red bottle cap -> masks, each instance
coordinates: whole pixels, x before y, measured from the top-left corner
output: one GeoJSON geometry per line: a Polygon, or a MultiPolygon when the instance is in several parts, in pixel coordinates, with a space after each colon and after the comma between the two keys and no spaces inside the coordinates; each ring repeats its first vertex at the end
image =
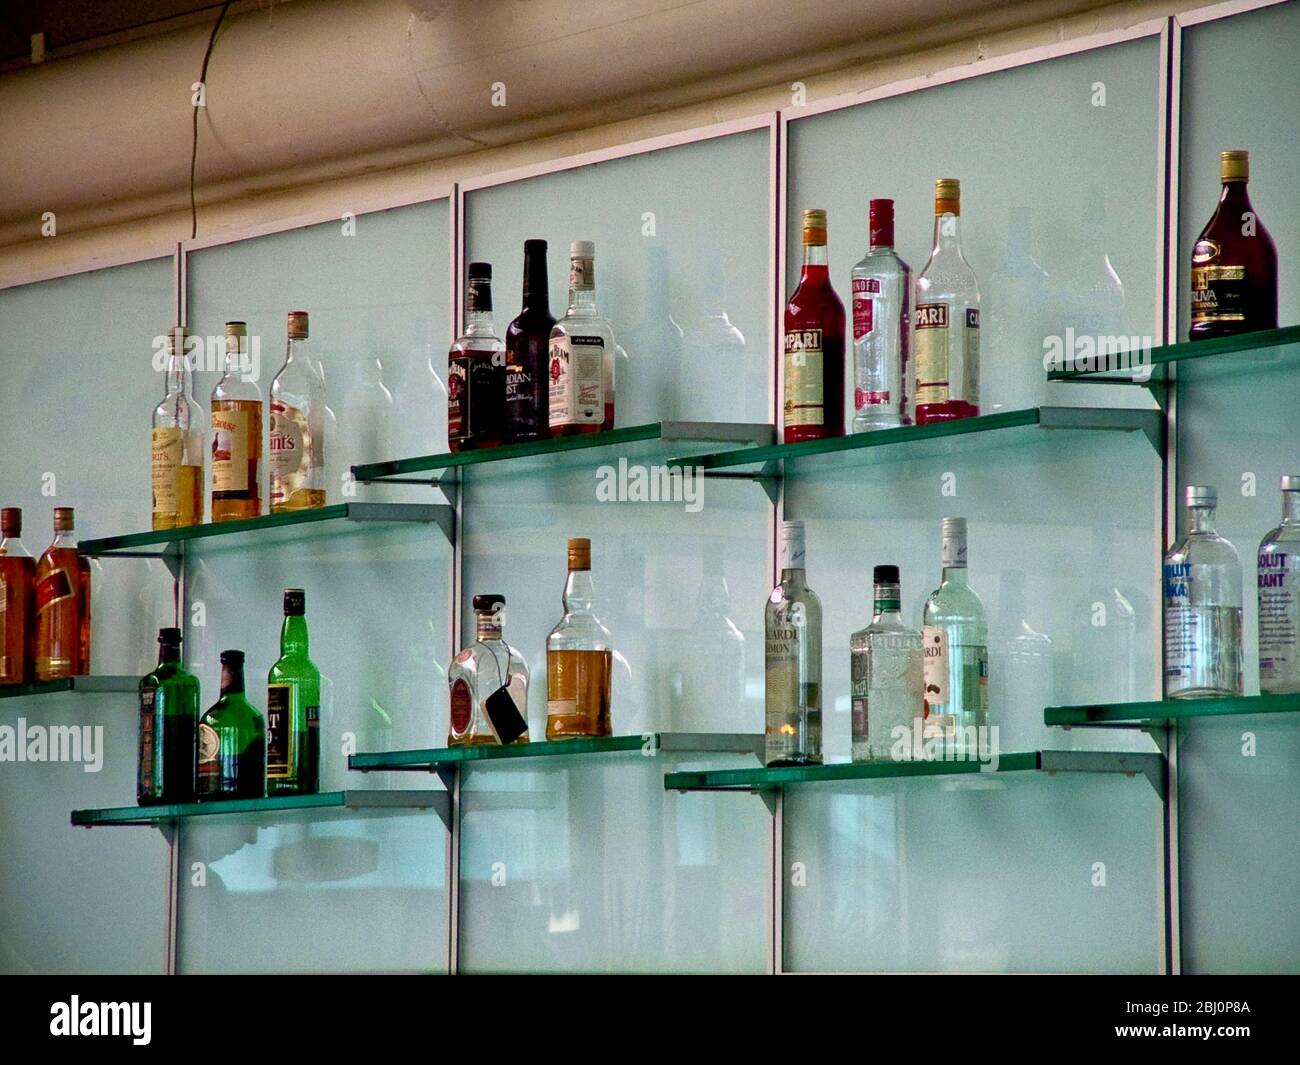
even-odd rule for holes
{"type": "Polygon", "coordinates": [[[872,199],[869,203],[869,238],[871,247],[892,247],[894,243],[894,201],[890,199],[872,199]]]}

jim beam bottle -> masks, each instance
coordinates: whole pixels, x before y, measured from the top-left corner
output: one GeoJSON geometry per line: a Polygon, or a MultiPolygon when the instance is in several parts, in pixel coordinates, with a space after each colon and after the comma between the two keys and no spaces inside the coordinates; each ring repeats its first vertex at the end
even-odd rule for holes
{"type": "Polygon", "coordinates": [[[309,331],[308,312],[294,311],[288,314],[285,362],[272,381],[270,395],[269,463],[270,467],[270,505],[272,513],[319,508],[325,505],[324,437],[322,412],[323,384],[307,350],[309,331]]]}
{"type": "Polygon", "coordinates": [[[823,209],[804,210],[802,237],[805,255],[799,282],[784,311],[784,442],[794,442],[843,435],[845,314],[843,305],[831,285],[827,254],[827,215],[823,209]]]}
{"type": "Polygon", "coordinates": [[[1191,324],[1188,339],[1196,340],[1278,327],[1277,252],[1272,238],[1257,217],[1248,195],[1249,164],[1248,151],[1234,150],[1220,153],[1220,172],[1222,187],[1218,206],[1193,247],[1191,267],[1191,324]]]}
{"type": "Polygon", "coordinates": [[[468,265],[464,334],[453,343],[448,356],[448,445],[451,452],[498,446],[504,441],[506,412],[506,347],[495,332],[491,286],[492,269],[489,263],[475,262],[468,265]]]}
{"type": "Polygon", "coordinates": [[[190,370],[186,360],[184,327],[176,327],[167,333],[166,391],[163,401],[156,406],[152,418],[152,528],[162,530],[201,524],[203,517],[203,438],[200,409],[190,395],[190,370]]]}
{"type": "Polygon", "coordinates": [[[90,665],[91,624],[90,606],[91,578],[89,562],[78,551],[74,535],[74,510],[69,507],[55,507],[54,512],[54,539],[37,564],[35,575],[36,646],[35,655],[35,676],[40,682],[88,674],[90,665]]]}
{"type": "Polygon", "coordinates": [[[226,350],[224,370],[211,395],[212,440],[212,487],[211,520],[215,522],[255,518],[261,514],[262,439],[263,406],[261,392],[254,380],[246,324],[240,321],[226,322],[226,350]]]}

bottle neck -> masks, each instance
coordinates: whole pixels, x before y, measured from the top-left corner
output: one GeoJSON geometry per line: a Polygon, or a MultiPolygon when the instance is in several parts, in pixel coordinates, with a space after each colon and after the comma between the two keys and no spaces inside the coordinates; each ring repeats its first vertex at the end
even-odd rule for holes
{"type": "Polygon", "coordinates": [[[476,638],[477,642],[501,641],[503,637],[503,627],[501,617],[495,610],[476,612],[476,638]]]}
{"type": "Polygon", "coordinates": [[[484,336],[497,337],[491,309],[484,310],[472,308],[466,311],[465,336],[484,336]]]}
{"type": "Polygon", "coordinates": [[[873,609],[875,621],[901,621],[901,599],[900,586],[896,584],[875,584],[873,594],[873,609]]]}
{"type": "Polygon", "coordinates": [[[597,316],[594,280],[594,262],[589,260],[585,261],[573,260],[570,279],[568,315],[597,316]]]}
{"type": "Polygon", "coordinates": [[[15,557],[32,557],[18,535],[0,537],[0,555],[15,557]]]}
{"type": "Polygon", "coordinates": [[[308,651],[308,628],[304,617],[300,615],[286,615],[283,622],[281,637],[281,656],[294,655],[306,655],[308,651]]]}
{"type": "Polygon", "coordinates": [[[187,358],[183,352],[173,351],[169,353],[166,370],[166,380],[165,384],[167,397],[189,395],[189,367],[187,358]]]}
{"type": "Polygon", "coordinates": [[[237,666],[222,663],[220,694],[224,696],[236,694],[243,694],[245,690],[243,663],[237,666]]]}
{"type": "Polygon", "coordinates": [[[960,215],[949,212],[935,215],[933,243],[933,255],[942,252],[951,252],[960,253],[960,215]]]}
{"type": "Polygon", "coordinates": [[[75,550],[77,545],[75,535],[73,530],[56,530],[54,534],[54,538],[51,544],[51,549],[64,549],[75,550]]]}
{"type": "Polygon", "coordinates": [[[563,604],[567,613],[585,613],[591,610],[594,600],[594,587],[589,570],[571,570],[568,574],[563,595],[563,604]]]}
{"type": "Polygon", "coordinates": [[[297,361],[305,364],[310,368],[312,364],[306,338],[298,338],[290,337],[287,342],[285,364],[289,365],[297,361]]]}
{"type": "Polygon", "coordinates": [[[545,310],[549,309],[549,285],[546,258],[543,252],[525,251],[521,310],[526,311],[535,307],[545,310]]]}
{"type": "Polygon", "coordinates": [[[823,244],[805,244],[803,264],[801,274],[801,281],[816,281],[829,282],[828,255],[827,246],[823,244]]]}
{"type": "Polygon", "coordinates": [[[1251,205],[1248,193],[1248,182],[1243,180],[1223,181],[1219,204],[1219,211],[1239,209],[1243,211],[1250,210],[1251,205]]]}
{"type": "Polygon", "coordinates": [[[1290,524],[1300,524],[1300,490],[1283,491],[1283,522],[1290,524]]]}
{"type": "Polygon", "coordinates": [[[963,586],[967,585],[967,567],[963,564],[959,565],[945,564],[942,570],[942,583],[963,586]]]}
{"type": "Polygon", "coordinates": [[[175,663],[180,661],[180,648],[179,644],[159,643],[159,665],[170,663],[175,663]]]}
{"type": "Polygon", "coordinates": [[[1210,534],[1214,532],[1215,508],[1200,506],[1189,508],[1188,529],[1188,534],[1210,534]]]}

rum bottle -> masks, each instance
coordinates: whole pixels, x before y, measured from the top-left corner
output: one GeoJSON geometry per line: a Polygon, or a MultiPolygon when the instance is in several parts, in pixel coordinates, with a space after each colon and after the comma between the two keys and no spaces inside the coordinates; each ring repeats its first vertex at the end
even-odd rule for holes
{"type": "Polygon", "coordinates": [[[982,730],[988,725],[988,657],[986,613],[981,599],[967,581],[967,529],[964,517],[942,518],[942,568],[940,584],[928,597],[923,610],[923,646],[924,712],[923,733],[927,740],[937,738],[947,745],[974,750],[984,747],[982,730]]]}
{"type": "Polygon", "coordinates": [[[580,736],[607,736],[611,734],[612,637],[593,612],[594,590],[591,577],[591,548],[589,538],[570,538],[568,542],[568,574],[563,595],[564,615],[547,638],[547,740],[554,740],[580,736]]]}
{"type": "Polygon", "coordinates": [[[869,250],[852,270],[854,409],[852,432],[857,433],[912,424],[908,386],[910,325],[911,269],[894,251],[894,200],[873,198],[869,205],[869,250]]]}
{"type": "Polygon", "coordinates": [[[522,309],[508,327],[505,334],[506,362],[505,436],[508,442],[515,443],[546,438],[549,434],[549,408],[548,347],[555,320],[549,310],[547,241],[539,239],[525,240],[524,253],[522,309]]]}
{"type": "Polygon", "coordinates": [[[915,361],[915,422],[919,425],[979,415],[979,359],[980,297],[975,275],[963,257],[960,245],[960,183],[957,179],[941,178],[936,181],[933,251],[916,282],[912,351],[915,361]]]}
{"type": "Polygon", "coordinates": [[[309,657],[309,642],[305,611],[305,592],[301,589],[286,589],[283,598],[284,619],[281,632],[280,657],[269,672],[266,724],[266,791],[268,796],[317,793],[319,785],[320,742],[320,672],[309,657]]]}
{"type": "Polygon", "coordinates": [[[872,624],[851,636],[851,710],[852,760],[906,760],[912,756],[912,738],[924,719],[923,634],[906,626],[902,620],[899,568],[890,564],[874,567],[874,606],[872,624]]]}
{"type": "Polygon", "coordinates": [[[576,241],[571,245],[569,303],[565,316],[552,329],[549,344],[549,428],[552,436],[574,435],[612,429],[614,421],[614,388],[615,342],[610,324],[598,314],[595,297],[594,242],[576,241]]]}
{"type": "Polygon", "coordinates": [[[37,564],[35,574],[35,608],[36,624],[35,677],[39,682],[88,674],[90,662],[91,624],[90,604],[91,580],[89,563],[78,551],[74,536],[74,510],[69,507],[55,507],[54,512],[54,539],[37,564]]]}
{"type": "Polygon", "coordinates": [[[1281,524],[1264,537],[1258,551],[1258,613],[1260,688],[1263,693],[1300,693],[1300,559],[1300,475],[1286,475],[1281,478],[1283,513],[1281,524]]]}
{"type": "Polygon", "coordinates": [[[226,322],[226,349],[224,370],[211,395],[212,434],[212,489],[211,520],[215,522],[255,518],[261,514],[262,438],[263,405],[260,390],[252,376],[246,323],[238,321],[226,322]]]}
{"type": "Polygon", "coordinates": [[[167,333],[166,391],[163,401],[156,406],[152,418],[152,528],[158,530],[202,524],[203,516],[203,438],[200,409],[190,395],[190,371],[185,350],[185,327],[176,327],[167,333]]]}
{"type": "Polygon", "coordinates": [[[831,284],[827,254],[827,213],[823,210],[812,209],[803,211],[804,262],[798,284],[784,311],[784,442],[793,442],[844,435],[844,361],[845,311],[831,284]]]}
{"type": "Polygon", "coordinates": [[[473,600],[476,624],[475,643],[457,653],[448,672],[451,711],[448,746],[464,746],[521,743],[528,743],[527,702],[528,670],[523,657],[502,639],[506,599],[499,595],[476,595],[473,600]]]}
{"type": "Polygon", "coordinates": [[[476,262],[468,265],[465,331],[452,345],[448,358],[448,445],[451,452],[496,446],[504,442],[507,404],[507,367],[506,348],[496,333],[492,315],[491,264],[476,262]]]}
{"type": "Polygon", "coordinates": [[[221,653],[221,683],[219,700],[204,713],[199,726],[197,787],[199,800],[261,798],[265,791],[266,732],[262,714],[245,698],[244,651],[226,650],[221,653]]]}
{"type": "Polygon", "coordinates": [[[309,317],[306,311],[293,311],[288,314],[285,362],[272,381],[270,393],[269,461],[270,473],[270,508],[272,513],[320,508],[325,505],[324,433],[321,407],[323,403],[323,382],[308,352],[309,317]]]}
{"type": "Polygon", "coordinates": [[[34,674],[35,634],[34,593],[36,562],[21,541],[22,513],[20,508],[3,508],[0,512],[0,685],[17,684],[30,681],[34,674]]]}
{"type": "Polygon", "coordinates": [[[791,521],[781,523],[779,542],[780,580],[769,596],[765,610],[765,765],[821,764],[822,760],[822,609],[818,596],[807,586],[805,572],[805,532],[803,522],[791,521]]]}
{"type": "Polygon", "coordinates": [[[141,805],[160,803],[183,803],[195,801],[197,778],[197,739],[200,710],[198,679],[185,670],[181,662],[181,629],[161,628],[158,635],[159,661],[156,669],[141,680],[139,686],[139,713],[137,802],[141,805]]]}
{"type": "Polygon", "coordinates": [[[1235,150],[1220,153],[1221,192],[1218,206],[1193,247],[1191,270],[1191,341],[1278,327],[1277,253],[1273,240],[1256,215],[1248,196],[1249,160],[1247,151],[1235,150]]]}

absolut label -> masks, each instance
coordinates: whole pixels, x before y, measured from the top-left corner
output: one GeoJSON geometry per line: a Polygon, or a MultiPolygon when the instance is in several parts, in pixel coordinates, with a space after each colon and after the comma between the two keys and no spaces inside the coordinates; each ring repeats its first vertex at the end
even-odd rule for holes
{"type": "Polygon", "coordinates": [[[1300,636],[1300,559],[1293,552],[1274,548],[1269,551],[1261,551],[1258,556],[1258,617],[1260,684],[1262,691],[1300,691],[1300,658],[1298,644],[1300,636]]]}

